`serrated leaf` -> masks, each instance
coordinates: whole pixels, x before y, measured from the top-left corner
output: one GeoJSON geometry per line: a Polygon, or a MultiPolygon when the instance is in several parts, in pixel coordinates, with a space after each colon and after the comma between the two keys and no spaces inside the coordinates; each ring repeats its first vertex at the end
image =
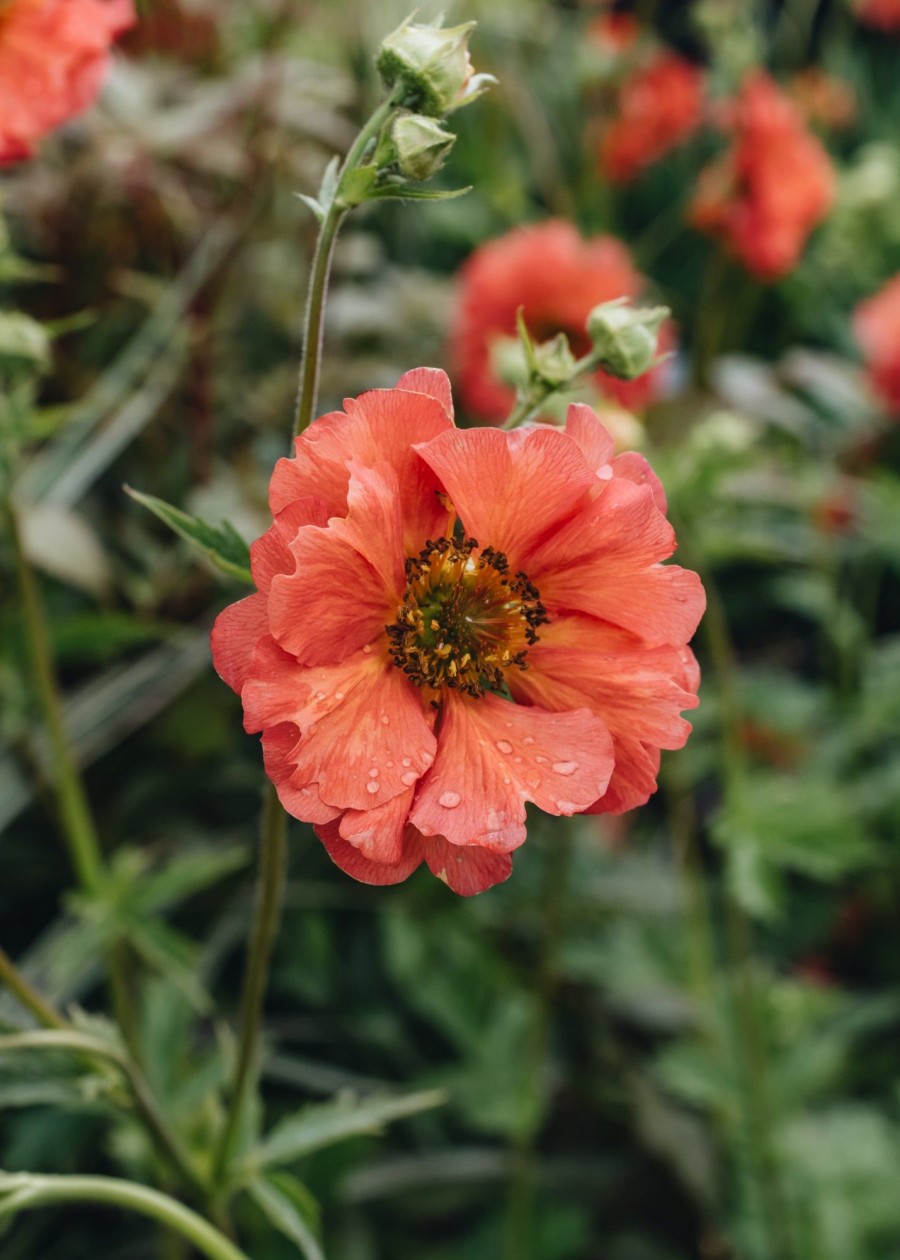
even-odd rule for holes
{"type": "Polygon", "coordinates": [[[285,1164],[324,1148],[353,1137],[377,1134],[385,1124],[440,1106],[445,1102],[445,1094],[439,1090],[428,1090],[402,1096],[361,1100],[351,1096],[327,1104],[308,1107],[278,1124],[255,1152],[255,1162],[262,1167],[285,1164]]]}
{"type": "Polygon", "coordinates": [[[294,1243],[306,1260],[325,1260],[325,1255],[307,1218],[309,1204],[302,1203],[302,1196],[308,1194],[300,1183],[284,1174],[276,1174],[265,1178],[256,1178],[247,1188],[250,1195],[275,1228],[294,1243]]]}
{"type": "Polygon", "coordinates": [[[228,521],[223,521],[220,527],[213,526],[200,518],[192,516],[156,497],[145,494],[125,485],[124,490],[136,501],[147,508],[177,534],[196,547],[220,570],[241,581],[253,586],[253,580],[250,570],[249,547],[228,521]]]}

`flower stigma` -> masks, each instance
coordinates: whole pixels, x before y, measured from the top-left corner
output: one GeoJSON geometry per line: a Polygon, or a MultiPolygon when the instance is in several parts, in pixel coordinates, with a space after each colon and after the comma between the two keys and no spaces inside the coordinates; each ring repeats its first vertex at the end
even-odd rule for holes
{"type": "Polygon", "coordinates": [[[526,650],[538,640],[537,627],[549,621],[538,591],[522,571],[511,575],[506,555],[488,546],[480,551],[474,538],[457,541],[444,537],[428,541],[419,554],[406,559],[407,587],[395,622],[386,627],[393,663],[417,686],[439,691],[447,686],[478,698],[487,690],[502,691],[506,668],[527,669],[526,650]]]}

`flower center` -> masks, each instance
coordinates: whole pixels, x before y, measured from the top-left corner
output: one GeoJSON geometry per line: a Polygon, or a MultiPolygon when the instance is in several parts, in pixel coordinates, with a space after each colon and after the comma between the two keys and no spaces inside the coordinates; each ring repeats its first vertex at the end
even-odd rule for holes
{"type": "Polygon", "coordinates": [[[395,622],[386,627],[393,661],[417,686],[440,690],[447,686],[477,697],[487,690],[502,690],[504,671],[511,666],[525,670],[527,648],[537,640],[536,627],[548,620],[537,590],[522,571],[511,576],[506,555],[489,547],[478,552],[478,543],[473,538],[457,542],[442,538],[427,542],[421,553],[406,560],[407,587],[395,622]]]}

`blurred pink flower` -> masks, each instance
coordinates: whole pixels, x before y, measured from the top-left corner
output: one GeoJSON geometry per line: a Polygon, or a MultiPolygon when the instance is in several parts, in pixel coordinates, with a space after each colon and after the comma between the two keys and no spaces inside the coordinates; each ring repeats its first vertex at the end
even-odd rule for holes
{"type": "Polygon", "coordinates": [[[829,158],[818,140],[808,131],[797,107],[764,71],[754,70],[745,77],[741,90],[724,115],[725,126],[734,136],[730,150],[703,170],[690,211],[690,220],[697,228],[721,239],[727,248],[742,261],[749,271],[764,280],[774,280],[794,268],[813,228],[825,217],[834,199],[834,173],[829,158]]]}
{"type": "MultiPolygon", "coordinates": [[[[623,244],[616,237],[601,235],[584,241],[573,224],[562,220],[549,220],[537,225],[518,228],[477,248],[459,271],[459,291],[450,338],[450,355],[464,408],[475,417],[490,422],[502,422],[515,402],[515,390],[496,376],[492,362],[492,350],[499,339],[515,338],[517,311],[522,308],[526,324],[534,340],[544,341],[561,331],[566,333],[576,354],[581,355],[590,348],[585,326],[588,314],[597,304],[620,297],[636,297],[645,285],[623,244]]],[[[633,380],[621,380],[597,371],[594,381],[605,396],[632,410],[645,406],[657,393],[660,375],[656,368],[633,380]]],[[[664,325],[660,337],[660,351],[670,349],[675,338],[670,325],[664,325]]]]}
{"type": "Polygon", "coordinates": [[[893,415],[900,416],[900,273],[890,280],[874,295],[858,304],[853,315],[853,332],[863,354],[873,388],[893,415]]]}
{"type": "Polygon", "coordinates": [[[110,43],[136,20],[131,0],[9,0],[0,6],[0,165],[30,156],[38,139],[84,109],[96,99],[107,65],[110,43]]]}
{"type": "Polygon", "coordinates": [[[613,182],[626,183],[686,139],[698,129],[702,121],[705,74],[698,66],[671,52],[659,51],[633,73],[619,88],[614,117],[601,135],[598,155],[601,172],[613,182]]]}

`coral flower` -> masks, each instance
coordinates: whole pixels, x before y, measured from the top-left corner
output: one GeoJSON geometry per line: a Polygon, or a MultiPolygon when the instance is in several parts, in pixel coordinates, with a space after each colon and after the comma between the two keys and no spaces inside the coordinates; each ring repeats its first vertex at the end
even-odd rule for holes
{"type": "Polygon", "coordinates": [[[834,196],[834,172],[823,147],[808,131],[797,108],[764,71],[752,71],[746,78],[725,122],[735,136],[731,150],[701,173],[700,184],[690,212],[691,222],[701,230],[719,237],[750,271],[763,280],[774,280],[789,271],[796,263],[811,231],[830,209],[834,196]]]}
{"type": "Polygon", "coordinates": [[[38,139],[90,105],[97,96],[107,64],[109,47],[113,39],[133,23],[135,17],[131,0],[8,0],[0,6],[0,165],[30,156],[38,139]]]}
{"type": "Polygon", "coordinates": [[[675,548],[661,487],[644,460],[633,453],[612,458],[612,441],[589,407],[572,406],[565,431],[541,425],[525,430],[455,429],[447,376],[424,367],[404,375],[395,389],[373,390],[314,422],[274,470],[269,494],[275,523],[250,549],[257,592],[224,610],[212,631],[213,657],[218,672],[242,697],[246,730],[261,733],[266,768],[288,813],[312,823],[334,861],[352,876],[375,885],[401,882],[423,861],[457,893],[477,893],[508,876],[512,852],[524,841],[526,801],[553,815],[621,811],[644,802],[655,789],[660,748],[680,748],[690,729],[679,713],[696,705],[697,669],[687,645],[705,600],[695,573],[661,563],[675,548]]]}
{"type": "Polygon", "coordinates": [[[900,273],[889,281],[874,295],[857,305],[853,318],[853,332],[864,356],[873,388],[893,415],[900,416],[900,273]]]}
{"type": "Polygon", "coordinates": [[[879,30],[889,33],[900,33],[900,0],[858,0],[854,7],[855,15],[860,22],[879,30]]]}
{"type": "MultiPolygon", "coordinates": [[[[611,236],[597,236],[585,242],[571,223],[550,219],[542,224],[518,228],[477,248],[461,269],[450,351],[464,407],[472,415],[489,422],[502,422],[515,402],[515,391],[497,376],[495,358],[498,345],[516,336],[517,311],[521,308],[532,338],[543,342],[562,330],[567,334],[575,352],[580,355],[590,349],[585,329],[587,316],[597,304],[623,296],[636,297],[643,283],[623,244],[611,236]]],[[[634,380],[624,382],[599,371],[594,379],[603,393],[631,410],[645,406],[655,394],[660,373],[655,369],[634,380]]],[[[671,329],[663,329],[660,344],[663,349],[672,341],[671,329]]]]}
{"type": "Polygon", "coordinates": [[[662,50],[626,80],[619,91],[616,115],[601,137],[598,157],[602,173],[613,182],[626,183],[694,133],[702,122],[704,83],[704,75],[701,69],[685,59],[662,50]]]}

